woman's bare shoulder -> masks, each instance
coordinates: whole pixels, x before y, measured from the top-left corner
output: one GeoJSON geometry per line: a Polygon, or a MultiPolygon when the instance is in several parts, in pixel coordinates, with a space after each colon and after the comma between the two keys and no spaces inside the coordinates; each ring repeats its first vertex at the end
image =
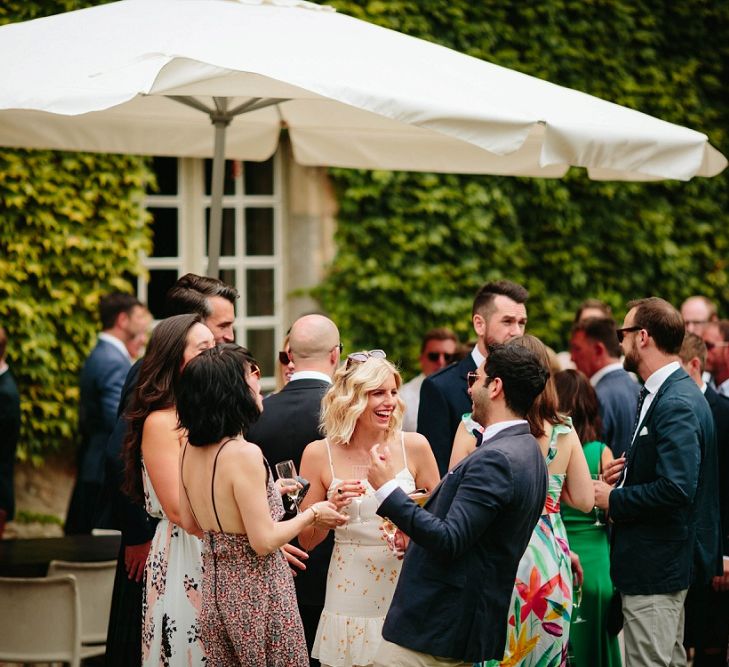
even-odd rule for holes
{"type": "Polygon", "coordinates": [[[426,437],[419,433],[415,432],[403,432],[405,446],[408,452],[415,452],[424,451],[426,448],[430,450],[430,444],[426,437]]]}

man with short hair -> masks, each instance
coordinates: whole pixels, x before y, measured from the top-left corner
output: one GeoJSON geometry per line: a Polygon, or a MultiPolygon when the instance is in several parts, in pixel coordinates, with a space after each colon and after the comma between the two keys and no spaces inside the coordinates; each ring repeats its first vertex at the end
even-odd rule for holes
{"type": "MultiPolygon", "coordinates": [[[[684,337],[684,323],[678,311],[663,299],[651,297],[631,302],[618,336],[622,344],[625,369],[636,373],[644,380],[633,439],[616,486],[600,481],[594,481],[597,507],[608,510],[612,525],[611,574],[614,585],[622,594],[626,664],[630,667],[636,665],[685,665],[686,657],[683,645],[684,601],[691,581],[708,582],[716,572],[716,558],[703,547],[707,527],[718,520],[718,499],[712,492],[709,468],[715,445],[714,425],[709,406],[697,386],[680,366],[678,356],[684,337]]],[[[609,480],[613,478],[610,468],[606,473],[609,480]]]]}
{"type": "Polygon", "coordinates": [[[114,428],[122,390],[126,376],[132,364],[126,345],[146,328],[145,307],[131,294],[113,293],[100,298],[99,311],[102,329],[96,345],[82,367],[80,378],[79,423],[81,442],[78,454],[77,478],[68,509],[65,527],[66,534],[90,534],[102,509],[100,505],[105,479],[105,454],[107,441],[114,428]]]}
{"type": "MultiPolygon", "coordinates": [[[[264,410],[247,435],[249,441],[258,444],[272,467],[279,462],[292,459],[298,472],[304,448],[311,442],[322,437],[319,429],[321,401],[332,381],[332,377],[338,365],[341,351],[339,331],[333,321],[321,315],[311,313],[296,320],[289,333],[289,353],[296,368],[289,382],[278,393],[268,396],[264,401],[264,410]]],[[[333,531],[330,531],[326,539],[310,552],[306,570],[298,573],[295,579],[298,605],[303,624],[308,649],[311,653],[325,598],[327,573],[333,547],[333,531]]],[[[318,660],[310,658],[311,666],[320,665],[318,660]]]]}
{"type": "Polygon", "coordinates": [[[390,519],[411,540],[382,632],[384,640],[373,663],[377,666],[469,665],[490,659],[501,659],[504,655],[508,613],[518,565],[543,508],[547,487],[547,469],[539,445],[531,434],[525,416],[545,385],[548,375],[534,353],[518,345],[493,346],[471,390],[473,419],[485,427],[482,445],[450,471],[432,493],[428,502],[422,509],[398,487],[388,453],[377,446],[372,449],[368,480],[376,490],[379,515],[390,519]]]}
{"type": "Polygon", "coordinates": [[[591,318],[606,319],[613,319],[613,315],[611,307],[605,302],[595,298],[588,298],[579,305],[575,313],[573,325],[583,320],[591,318]]]}
{"type": "Polygon", "coordinates": [[[400,396],[406,405],[402,427],[402,431],[415,431],[417,427],[417,421],[420,398],[420,391],[424,379],[453,362],[455,358],[458,340],[454,332],[447,328],[442,327],[429,330],[422,339],[421,348],[419,359],[421,369],[421,373],[411,380],[400,387],[400,396]]]}
{"type": "Polygon", "coordinates": [[[15,380],[6,360],[8,337],[4,329],[0,325],[0,537],[2,534],[5,521],[10,521],[14,518],[15,508],[14,485],[14,466],[20,429],[21,416],[19,391],[15,380]]]}
{"type": "Polygon", "coordinates": [[[595,389],[598,399],[603,429],[602,434],[604,442],[608,445],[616,458],[620,457],[628,450],[633,433],[633,426],[636,414],[639,391],[638,385],[625,370],[620,360],[620,346],[617,340],[615,322],[611,319],[586,318],[578,321],[573,325],[570,344],[571,358],[577,369],[586,375],[595,389]]]}
{"type": "Polygon", "coordinates": [[[721,531],[719,536],[714,534],[715,522],[711,522],[704,530],[703,548],[713,552],[717,550],[716,542],[720,542],[723,555],[722,574],[713,577],[711,584],[692,584],[687,595],[685,646],[695,648],[694,667],[726,666],[726,653],[729,642],[729,398],[717,394],[703,379],[707,353],[706,346],[700,336],[686,331],[679,355],[682,366],[704,394],[714,418],[717,450],[713,455],[714,462],[707,467],[708,482],[718,486],[721,531]]]}
{"type": "Polygon", "coordinates": [[[717,309],[715,304],[707,297],[700,295],[695,295],[686,299],[682,304],[680,310],[687,331],[701,336],[707,324],[718,320],[717,309]]]}
{"type": "Polygon", "coordinates": [[[729,320],[711,321],[704,326],[701,335],[707,349],[707,357],[706,368],[713,378],[718,393],[724,396],[729,396],[729,320]]]}
{"type": "Polygon", "coordinates": [[[524,333],[527,321],[526,302],[529,294],[524,287],[508,280],[499,280],[483,285],[474,299],[472,310],[472,324],[477,337],[477,343],[472,352],[458,363],[448,366],[425,379],[421,388],[417,427],[417,431],[427,438],[435,456],[441,477],[447,472],[454,437],[463,415],[471,410],[471,401],[468,394],[467,375],[481,366],[486,357],[488,346],[505,342],[524,333]]]}

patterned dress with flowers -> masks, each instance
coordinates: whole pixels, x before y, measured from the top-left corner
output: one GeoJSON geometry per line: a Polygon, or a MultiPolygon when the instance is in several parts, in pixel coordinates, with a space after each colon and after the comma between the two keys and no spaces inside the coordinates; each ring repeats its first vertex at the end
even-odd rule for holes
{"type": "MultiPolygon", "coordinates": [[[[382,519],[375,513],[378,505],[371,486],[366,482],[366,490],[358,510],[359,521],[355,516],[358,512],[350,510],[352,518],[348,524],[335,529],[335,544],[329,567],[324,609],[320,619],[311,655],[320,660],[322,667],[347,667],[371,665],[382,640],[382,629],[393,595],[402,564],[388,547],[381,529],[382,519]]],[[[408,468],[403,441],[403,454],[406,467],[395,476],[406,494],[415,491],[415,481],[408,468]]],[[[342,479],[336,477],[329,452],[332,480],[328,492],[330,497],[342,479]]]]}
{"type": "MultiPolygon", "coordinates": [[[[572,607],[572,579],[570,561],[570,553],[565,527],[560,514],[560,497],[566,474],[550,474],[546,504],[519,564],[509,612],[505,653],[502,661],[493,660],[479,664],[488,667],[511,667],[517,665],[527,667],[558,667],[566,664],[569,630],[572,607]]],[[[571,431],[571,422],[554,426],[551,434],[546,461],[548,466],[557,454],[556,444],[558,436],[571,431]]]]}
{"type": "Polygon", "coordinates": [[[165,515],[143,463],[142,464],[143,480],[145,496],[145,509],[150,515],[159,519],[145,567],[144,581],[142,641],[142,667],[162,667],[202,665],[206,662],[200,636],[198,619],[201,603],[202,558],[200,540],[169,520],[165,515]]]}

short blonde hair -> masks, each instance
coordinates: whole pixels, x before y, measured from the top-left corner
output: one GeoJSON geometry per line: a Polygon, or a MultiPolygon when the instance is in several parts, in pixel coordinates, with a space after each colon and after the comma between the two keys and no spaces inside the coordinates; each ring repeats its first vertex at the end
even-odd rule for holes
{"type": "MultiPolygon", "coordinates": [[[[402,379],[396,367],[386,359],[371,357],[363,362],[351,361],[338,369],[333,377],[333,384],[326,393],[322,401],[320,425],[330,443],[345,445],[349,443],[356,427],[357,422],[367,406],[368,394],[377,389],[393,375],[398,390],[402,383],[402,379]]],[[[387,431],[387,435],[401,428],[404,411],[404,403],[398,394],[395,408],[391,416],[387,431]]]]}

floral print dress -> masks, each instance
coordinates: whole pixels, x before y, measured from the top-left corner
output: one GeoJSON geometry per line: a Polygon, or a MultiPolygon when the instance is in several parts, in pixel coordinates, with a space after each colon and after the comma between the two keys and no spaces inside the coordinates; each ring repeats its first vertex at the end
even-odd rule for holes
{"type": "Polygon", "coordinates": [[[164,513],[146,470],[142,462],[142,473],[145,496],[145,509],[152,516],[160,519],[157,526],[145,567],[142,630],[142,667],[187,667],[205,664],[205,657],[199,631],[198,619],[201,603],[200,585],[202,577],[201,544],[200,540],[169,520],[164,513]]]}
{"type": "MultiPolygon", "coordinates": [[[[550,474],[545,506],[519,564],[509,612],[505,653],[503,661],[492,660],[478,664],[488,667],[511,667],[516,665],[528,667],[553,667],[566,665],[568,641],[572,607],[572,581],[569,546],[565,527],[560,514],[560,500],[565,474],[550,474]]],[[[571,422],[554,426],[551,434],[546,461],[548,467],[557,454],[556,444],[558,436],[571,430],[571,422]]]]}

